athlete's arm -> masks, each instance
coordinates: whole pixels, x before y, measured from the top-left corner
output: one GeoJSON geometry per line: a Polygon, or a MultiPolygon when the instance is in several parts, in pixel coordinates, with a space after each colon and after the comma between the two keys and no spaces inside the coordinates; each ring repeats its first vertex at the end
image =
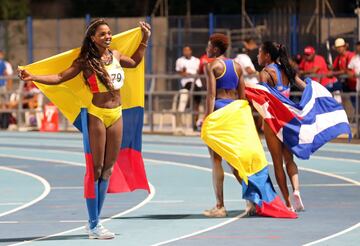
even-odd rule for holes
{"type": "Polygon", "coordinates": [[[209,63],[204,66],[205,70],[205,74],[207,86],[206,104],[205,113],[204,119],[205,118],[210,114],[213,112],[215,103],[216,93],[216,81],[214,73],[214,68],[217,62],[216,60],[215,62],[209,63]]]}
{"type": "Polygon", "coordinates": [[[149,24],[145,22],[139,22],[139,24],[143,34],[143,37],[141,42],[137,49],[131,57],[126,56],[120,54],[119,60],[122,67],[131,68],[135,68],[141,61],[145,53],[145,52],[147,45],[148,39],[150,38],[151,32],[151,28],[149,24]]]}
{"type": "Polygon", "coordinates": [[[18,74],[19,78],[26,82],[27,81],[33,81],[44,84],[51,85],[55,85],[60,84],[73,78],[81,72],[81,65],[79,61],[75,60],[69,68],[58,74],[48,75],[34,75],[28,72],[27,70],[23,69],[18,69],[18,74]]]}
{"type": "Polygon", "coordinates": [[[235,64],[236,71],[239,79],[238,89],[237,87],[238,93],[238,95],[239,99],[244,100],[246,100],[245,91],[245,84],[241,67],[242,66],[236,63],[235,64]]]}

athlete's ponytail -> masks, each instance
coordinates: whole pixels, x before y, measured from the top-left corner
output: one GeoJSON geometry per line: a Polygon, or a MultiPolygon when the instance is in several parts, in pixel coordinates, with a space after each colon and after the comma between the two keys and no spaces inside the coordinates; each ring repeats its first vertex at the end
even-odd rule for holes
{"type": "Polygon", "coordinates": [[[289,62],[287,51],[284,45],[280,44],[278,49],[279,51],[279,60],[281,68],[283,69],[290,83],[291,84],[295,84],[295,80],[296,72],[289,62]]]}
{"type": "Polygon", "coordinates": [[[288,59],[288,55],[285,46],[281,44],[276,44],[275,42],[267,41],[262,44],[262,50],[270,55],[271,61],[275,63],[280,65],[281,69],[283,70],[287,77],[291,85],[295,83],[296,70],[295,72],[294,68],[290,65],[290,63],[288,59]]]}

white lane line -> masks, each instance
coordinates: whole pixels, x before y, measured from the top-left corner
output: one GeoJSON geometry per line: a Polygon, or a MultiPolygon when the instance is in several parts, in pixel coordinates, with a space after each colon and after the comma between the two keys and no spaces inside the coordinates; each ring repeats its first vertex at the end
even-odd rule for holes
{"type": "MultiPolygon", "coordinates": [[[[333,234],[327,237],[320,239],[316,241],[311,242],[303,245],[304,246],[309,246],[317,244],[328,240],[342,235],[347,233],[355,229],[360,228],[360,223],[358,223],[354,225],[353,226],[346,229],[335,234],[333,234]]],[[[353,242],[355,243],[354,245],[357,243],[353,242]]]]}
{"type": "Polygon", "coordinates": [[[17,173],[31,177],[41,182],[44,187],[44,190],[41,195],[34,199],[20,206],[5,212],[1,213],[0,212],[0,217],[13,213],[26,208],[40,201],[46,197],[50,192],[51,188],[49,183],[43,178],[39,176],[32,173],[20,170],[13,168],[2,166],[0,166],[0,169],[8,171],[16,172],[17,173]]]}
{"type": "Polygon", "coordinates": [[[8,203],[0,203],[0,206],[5,206],[20,205],[24,203],[25,202],[10,202],[8,203]]]}
{"type": "MultiPolygon", "coordinates": [[[[322,175],[328,176],[339,179],[349,182],[359,187],[360,183],[352,179],[337,175],[313,169],[307,168],[299,167],[300,170],[308,171],[322,175]]],[[[167,163],[173,165],[180,166],[184,166],[200,170],[204,170],[211,171],[211,169],[202,167],[194,166],[185,163],[181,164],[180,164],[176,162],[172,162],[162,161],[150,159],[146,159],[144,160],[151,161],[161,163],[161,162],[165,164],[167,163]]],[[[360,160],[355,160],[339,158],[335,158],[319,157],[314,156],[311,158],[316,159],[335,160],[339,160],[347,162],[351,162],[360,163],[360,160]]],[[[352,227],[349,228],[345,230],[344,229],[344,233],[348,232],[354,229],[356,229],[352,227]]],[[[61,161],[62,162],[60,163],[73,165],[73,162],[61,161]]],[[[175,241],[192,236],[194,235],[192,234],[189,236],[185,236],[175,240],[175,241]]],[[[185,154],[176,153],[175,154],[179,156],[183,155],[185,154]]],[[[84,166],[84,164],[81,164],[77,163],[77,166],[84,166]]],[[[225,174],[225,175],[230,176],[232,176],[232,174],[226,173],[225,174]]],[[[46,160],[50,161],[55,162],[52,160],[48,159],[46,160]]],[[[75,153],[70,151],[67,153],[75,153]]],[[[152,153],[156,153],[156,151],[152,151],[152,153]]],[[[201,155],[202,158],[206,155],[201,155]]],[[[43,160],[45,160],[42,158],[37,158],[43,160]]],[[[194,232],[198,235],[200,233],[194,232]]],[[[10,157],[15,157],[13,156],[7,156],[10,157]]],[[[0,155],[0,157],[2,156],[4,155],[0,155]]],[[[142,151],[145,152],[147,151],[142,151]]],[[[166,152],[169,153],[171,152],[166,152]]],[[[165,242],[160,242],[163,243],[165,242]]],[[[19,244],[14,244],[17,245],[19,244]]]]}
{"type": "MultiPolygon", "coordinates": [[[[77,162],[69,161],[58,160],[46,158],[30,157],[26,157],[14,155],[4,154],[0,154],[0,157],[17,159],[24,160],[32,160],[36,161],[49,162],[63,164],[75,166],[79,166],[84,167],[85,165],[85,164],[77,162]]],[[[72,152],[66,152],[69,153],[74,153],[72,152]]],[[[19,147],[18,149],[20,149],[19,147]]]]}
{"type": "MultiPolygon", "coordinates": [[[[248,213],[244,212],[235,217],[213,226],[205,229],[193,232],[189,234],[184,235],[180,237],[175,238],[157,243],[150,245],[153,246],[157,246],[166,244],[183,239],[187,238],[206,232],[222,227],[235,221],[247,215],[247,214],[248,213]]],[[[151,159],[147,158],[143,160],[146,162],[152,162],[158,165],[168,165],[180,167],[185,167],[203,171],[212,172],[212,169],[203,167],[195,166],[190,164],[178,162],[166,161],[151,159]]],[[[231,177],[235,179],[234,175],[229,173],[225,172],[225,175],[231,177]]]]}
{"type": "Polygon", "coordinates": [[[15,224],[19,223],[19,221],[0,221],[0,224],[15,224]]]}
{"type": "Polygon", "coordinates": [[[85,220],[60,220],[59,223],[86,223],[89,221],[85,220]]]}
{"type": "MultiPolygon", "coordinates": [[[[149,182],[150,190],[150,195],[145,198],[142,202],[135,206],[131,208],[120,213],[114,215],[106,219],[104,219],[103,218],[102,223],[112,220],[112,219],[120,217],[132,212],[142,207],[147,204],[150,200],[152,200],[155,195],[156,191],[154,186],[150,183],[149,182]]],[[[86,227],[83,226],[65,231],[58,233],[31,240],[26,241],[13,244],[8,245],[10,246],[21,245],[33,242],[55,237],[59,236],[76,231],[81,230],[85,228],[86,227]]]]}

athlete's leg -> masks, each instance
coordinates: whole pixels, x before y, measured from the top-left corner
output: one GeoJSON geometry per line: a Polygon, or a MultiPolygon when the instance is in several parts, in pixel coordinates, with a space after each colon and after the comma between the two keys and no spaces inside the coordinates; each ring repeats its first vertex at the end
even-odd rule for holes
{"type": "Polygon", "coordinates": [[[264,133],[268,149],[270,151],[273,162],[275,173],[276,179],[279,186],[281,192],[283,196],[287,207],[291,207],[291,203],[287,186],[286,177],[283,167],[283,162],[282,143],[277,137],[269,126],[265,121],[264,124],[264,133]]]}
{"type": "Polygon", "coordinates": [[[295,205],[295,210],[300,211],[304,210],[304,206],[301,199],[300,192],[298,169],[296,163],[294,162],[293,155],[284,145],[283,150],[283,155],[286,167],[287,173],[291,182],[292,187],[293,189],[293,193],[295,205]]]}
{"type": "Polygon", "coordinates": [[[102,167],[104,162],[104,156],[106,136],[106,130],[104,125],[102,121],[96,117],[92,115],[88,114],[88,125],[90,148],[93,159],[94,169],[95,193],[96,197],[92,199],[88,198],[86,200],[88,210],[89,218],[89,225],[90,229],[94,229],[97,225],[99,221],[98,210],[98,200],[99,196],[98,191],[98,180],[101,174],[102,167]]]}

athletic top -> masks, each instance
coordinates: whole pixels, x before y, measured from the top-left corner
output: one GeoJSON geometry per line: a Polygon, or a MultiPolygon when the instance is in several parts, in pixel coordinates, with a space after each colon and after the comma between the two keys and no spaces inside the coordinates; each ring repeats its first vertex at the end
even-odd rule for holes
{"type": "Polygon", "coordinates": [[[216,79],[216,88],[219,89],[229,89],[227,90],[233,89],[237,89],[239,81],[239,78],[237,73],[235,67],[234,61],[231,59],[225,59],[227,60],[222,60],[224,63],[224,70],[222,74],[218,77],[216,79]]]}
{"type": "MultiPolygon", "coordinates": [[[[283,84],[282,79],[281,73],[281,69],[279,64],[272,63],[268,65],[265,67],[273,68],[276,72],[277,78],[277,82],[275,86],[276,89],[283,95],[288,98],[290,97],[290,86],[287,86],[283,84]]],[[[270,74],[269,74],[272,79],[273,79],[270,74]]],[[[274,79],[273,82],[275,83],[274,79]]]]}
{"type": "MultiPolygon", "coordinates": [[[[105,65],[105,68],[109,75],[113,86],[114,90],[118,90],[119,89],[123,86],[124,82],[124,71],[120,64],[118,60],[113,56],[112,63],[108,65],[105,65]]],[[[87,81],[90,89],[93,94],[95,93],[104,92],[108,92],[109,90],[97,77],[95,71],[92,75],[87,78],[87,81]]]]}

